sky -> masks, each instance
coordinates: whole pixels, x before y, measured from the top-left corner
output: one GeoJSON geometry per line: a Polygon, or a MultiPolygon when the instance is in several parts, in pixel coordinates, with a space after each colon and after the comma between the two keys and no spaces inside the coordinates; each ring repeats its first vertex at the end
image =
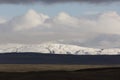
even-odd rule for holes
{"type": "Polygon", "coordinates": [[[5,17],[3,18],[7,18],[9,19],[16,16],[24,14],[30,9],[34,9],[36,11],[40,13],[42,13],[46,14],[50,16],[54,16],[63,11],[64,12],[66,12],[74,16],[79,16],[89,14],[94,14],[110,11],[117,11],[118,13],[120,12],[119,9],[119,5],[118,3],[114,4],[116,3],[109,4],[105,3],[107,4],[97,4],[99,5],[95,4],[81,3],[68,3],[52,4],[51,5],[38,3],[36,4],[25,4],[27,5],[23,4],[1,4],[0,7],[0,16],[5,17]]]}
{"type": "Polygon", "coordinates": [[[43,42],[56,41],[65,41],[62,43],[75,44],[82,46],[89,47],[112,48],[119,48],[120,46],[120,9],[119,11],[120,0],[0,0],[0,44],[12,43],[31,44],[38,44],[43,42]]]}

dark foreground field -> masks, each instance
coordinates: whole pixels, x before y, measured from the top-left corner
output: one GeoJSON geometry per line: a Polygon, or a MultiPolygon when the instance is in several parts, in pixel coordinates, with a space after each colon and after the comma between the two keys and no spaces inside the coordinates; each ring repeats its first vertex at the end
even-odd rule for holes
{"type": "Polygon", "coordinates": [[[1,72],[0,75],[0,80],[120,80],[120,68],[118,67],[114,68],[96,68],[86,69],[71,71],[46,71],[30,72],[1,72]]]}
{"type": "Polygon", "coordinates": [[[0,54],[0,80],[120,80],[120,55],[93,55],[95,56],[89,55],[65,55],[47,54],[29,53],[7,53],[5,54],[0,54]]]}
{"type": "Polygon", "coordinates": [[[105,65],[51,65],[45,64],[47,65],[43,64],[45,65],[37,64],[0,64],[0,80],[120,80],[120,69],[119,65],[107,65],[109,66],[105,65]]]}

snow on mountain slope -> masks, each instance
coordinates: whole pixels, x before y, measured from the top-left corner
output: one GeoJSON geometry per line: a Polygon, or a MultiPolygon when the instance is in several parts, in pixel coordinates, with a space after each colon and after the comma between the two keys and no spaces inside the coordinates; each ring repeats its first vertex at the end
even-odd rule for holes
{"type": "Polygon", "coordinates": [[[22,44],[12,44],[0,45],[0,53],[13,52],[38,52],[43,53],[58,54],[66,54],[81,55],[115,55],[120,54],[120,49],[101,49],[89,48],[83,47],[72,45],[61,44],[53,43],[44,43],[40,44],[32,44],[34,45],[26,44],[28,45],[22,44]]]}

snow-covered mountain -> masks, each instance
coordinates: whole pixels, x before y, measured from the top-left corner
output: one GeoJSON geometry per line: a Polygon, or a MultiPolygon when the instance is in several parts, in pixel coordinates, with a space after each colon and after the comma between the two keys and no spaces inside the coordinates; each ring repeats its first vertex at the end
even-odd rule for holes
{"type": "Polygon", "coordinates": [[[61,44],[53,43],[44,43],[40,44],[32,44],[34,45],[26,44],[12,44],[0,45],[0,53],[13,52],[38,52],[43,53],[58,54],[66,54],[81,55],[116,55],[120,54],[120,49],[117,48],[113,49],[102,49],[92,48],[82,47],[74,45],[61,44]]]}

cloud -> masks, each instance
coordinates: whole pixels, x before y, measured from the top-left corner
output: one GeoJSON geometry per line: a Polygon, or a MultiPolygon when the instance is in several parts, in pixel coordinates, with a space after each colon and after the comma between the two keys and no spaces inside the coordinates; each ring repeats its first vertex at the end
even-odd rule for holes
{"type": "Polygon", "coordinates": [[[5,19],[1,18],[0,19],[0,24],[3,23],[7,22],[6,21],[5,19]]]}
{"type": "Polygon", "coordinates": [[[100,15],[96,21],[96,26],[95,27],[97,28],[93,28],[95,29],[99,32],[113,34],[120,34],[119,29],[120,31],[120,26],[119,28],[120,24],[119,22],[120,20],[120,15],[116,12],[112,11],[114,12],[107,12],[100,15]],[[97,27],[97,26],[98,26],[99,27],[97,27]]]}
{"type": "Polygon", "coordinates": [[[100,3],[113,2],[119,2],[120,0],[0,0],[0,3],[3,4],[27,4],[40,2],[49,4],[58,3],[72,2],[82,2],[95,3],[100,3]]]}
{"type": "Polygon", "coordinates": [[[32,9],[30,10],[24,15],[13,18],[12,20],[8,22],[9,26],[14,27],[14,30],[18,30],[16,31],[22,30],[31,29],[35,27],[43,25],[44,21],[50,17],[48,16],[43,14],[39,14],[33,10],[32,9]]]}
{"type": "MultiPolygon", "coordinates": [[[[103,46],[103,44],[109,45],[113,46],[114,44],[109,44],[111,43],[111,39],[114,39],[114,41],[118,42],[117,39],[119,38],[112,37],[105,39],[107,37],[102,37],[99,35],[103,34],[107,34],[107,36],[116,35],[120,36],[120,16],[117,12],[111,11],[113,12],[107,12],[100,14],[99,13],[96,19],[96,16],[91,19],[92,18],[82,17],[75,17],[68,14],[64,12],[62,12],[57,15],[53,17],[49,17],[48,15],[40,13],[37,13],[37,12],[33,10],[29,10],[26,14],[19,16],[15,17],[12,19],[3,23],[0,23],[0,43],[7,43],[5,42],[12,43],[39,43],[44,41],[48,41],[65,40],[74,40],[72,39],[85,40],[81,42],[81,44],[85,44],[85,42],[87,46],[91,46],[94,44],[94,46],[103,46]],[[89,44],[92,43],[94,43],[93,44],[89,44]]],[[[120,45],[116,45],[119,46],[120,46],[120,45]]],[[[114,43],[116,44],[118,43],[114,43]]]]}
{"type": "Polygon", "coordinates": [[[62,2],[60,3],[65,2],[81,2],[94,3],[100,3],[113,2],[119,2],[119,0],[41,0],[42,2],[49,3],[58,3],[62,2]]]}
{"type": "Polygon", "coordinates": [[[91,47],[92,45],[92,47],[105,48],[119,48],[120,46],[120,35],[112,34],[101,34],[95,37],[90,40],[87,40],[84,44],[83,42],[83,46],[87,46],[91,47]]]}

